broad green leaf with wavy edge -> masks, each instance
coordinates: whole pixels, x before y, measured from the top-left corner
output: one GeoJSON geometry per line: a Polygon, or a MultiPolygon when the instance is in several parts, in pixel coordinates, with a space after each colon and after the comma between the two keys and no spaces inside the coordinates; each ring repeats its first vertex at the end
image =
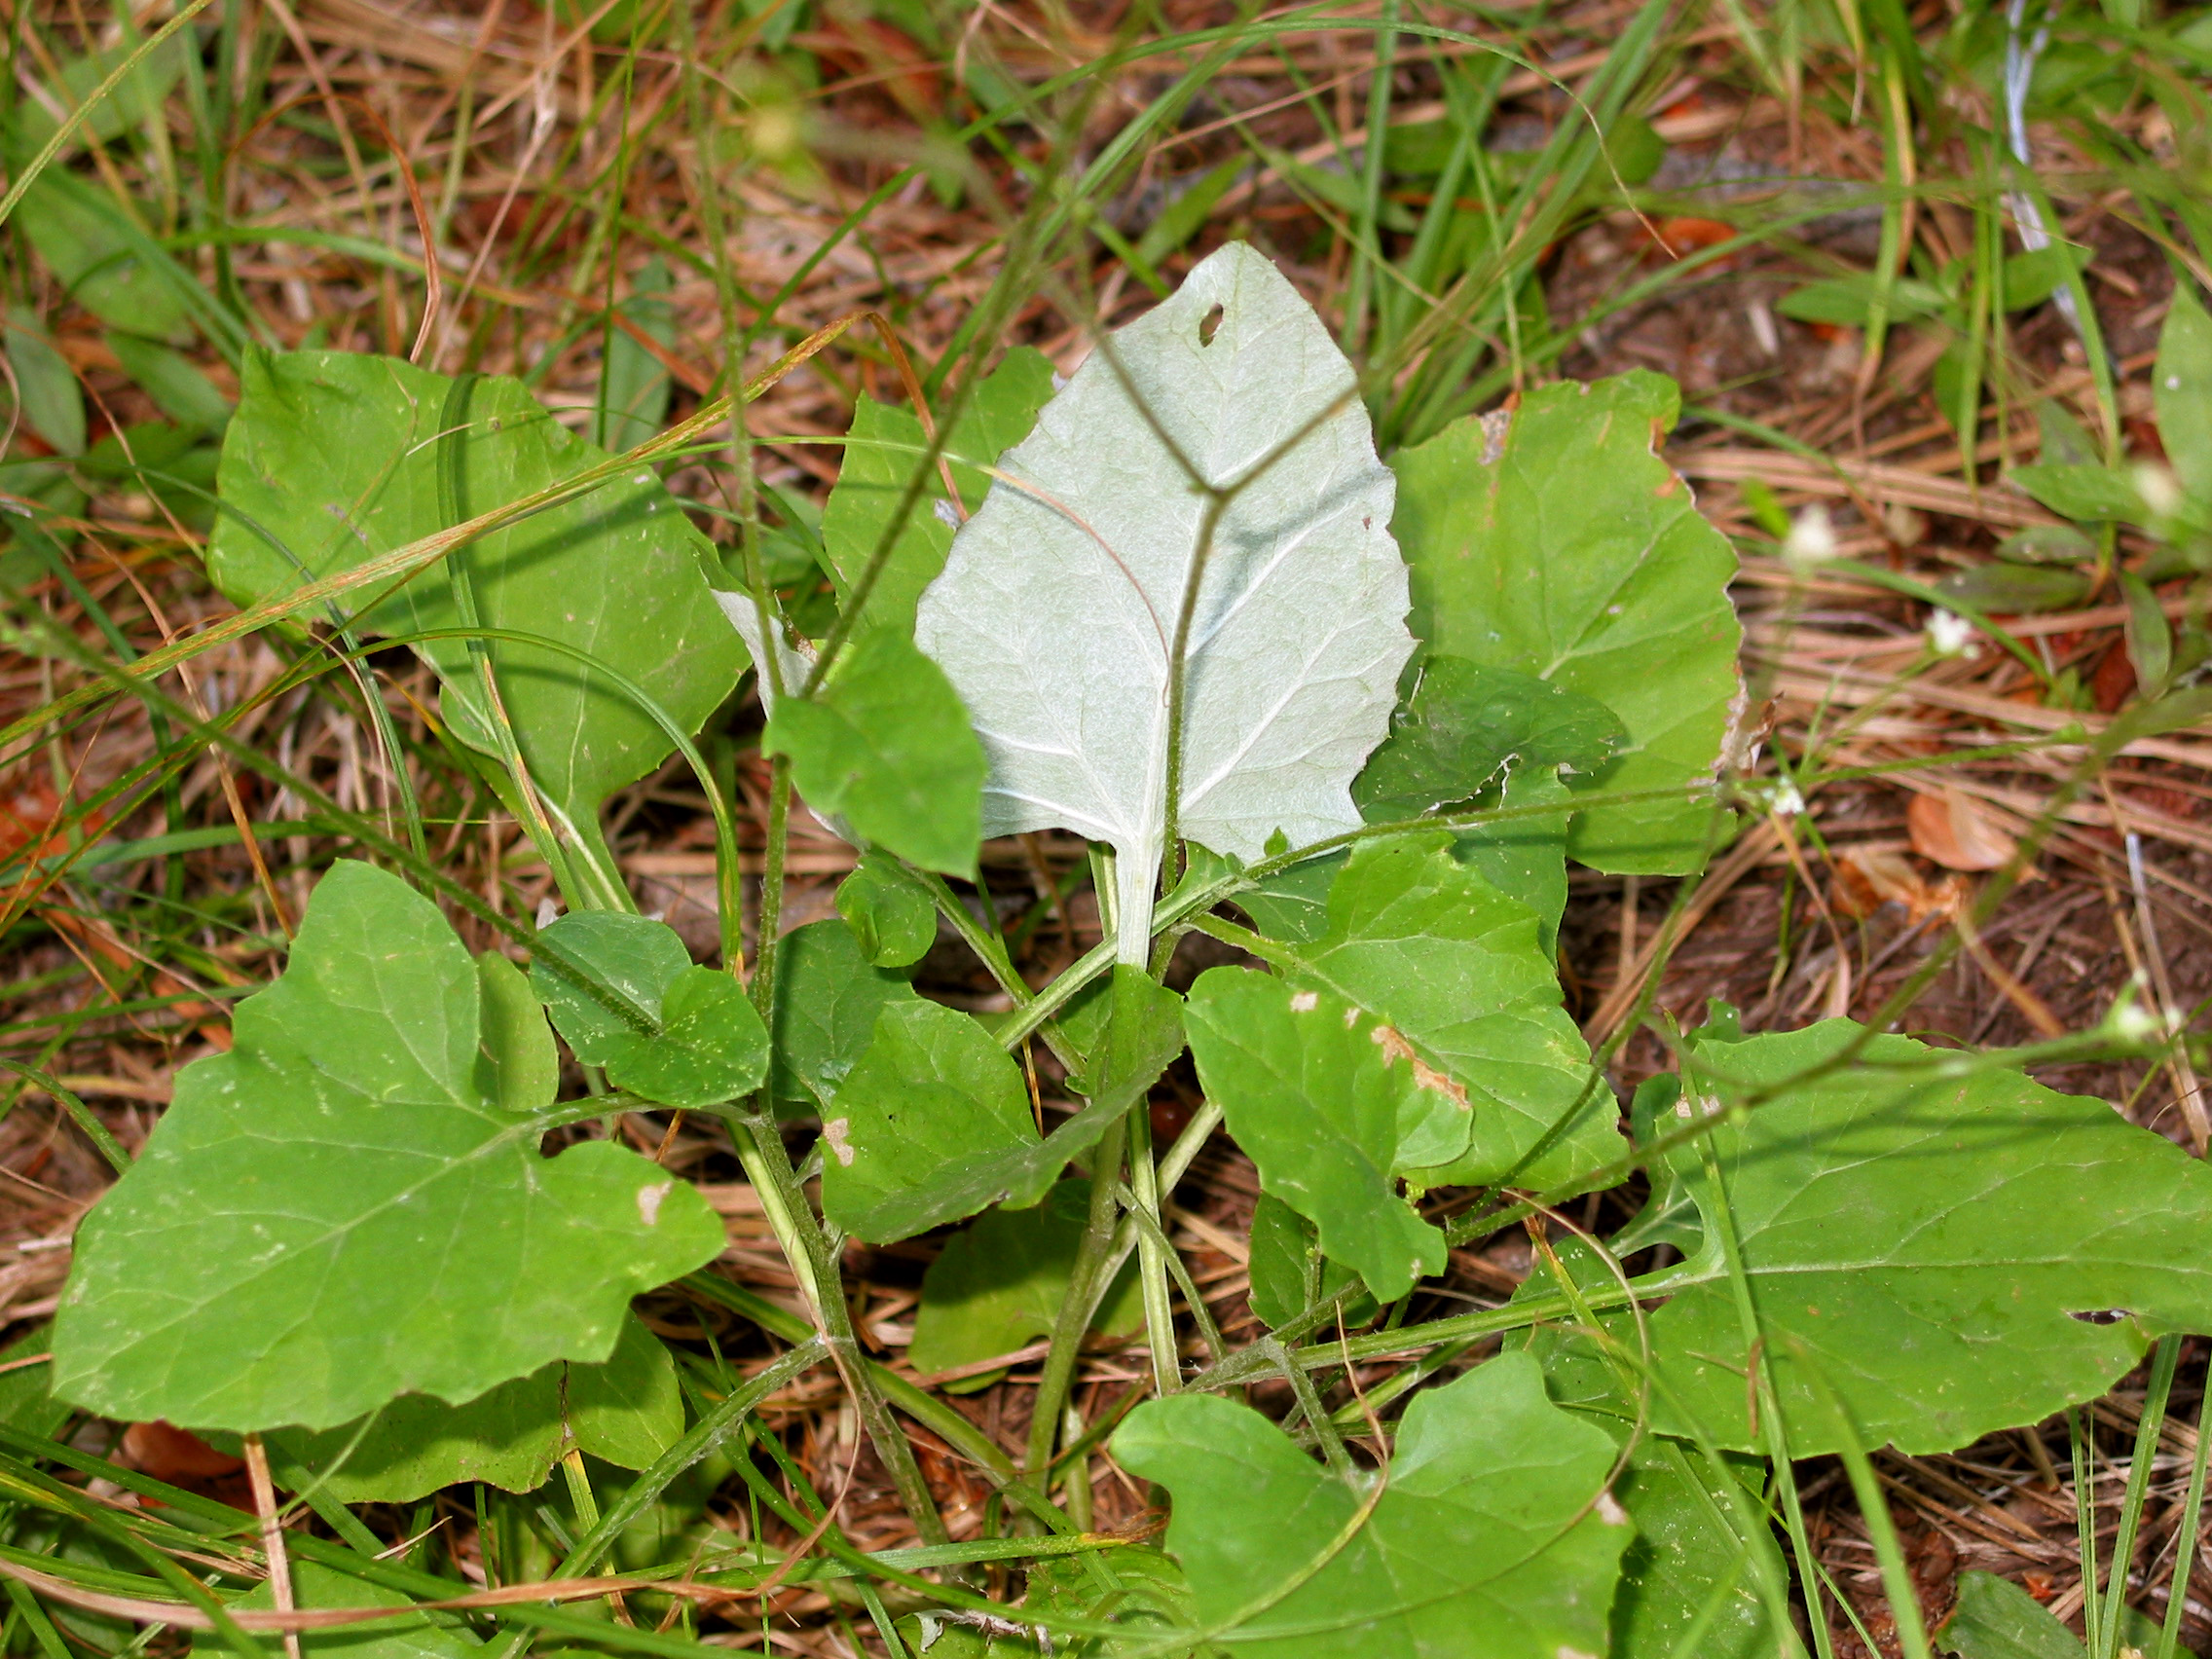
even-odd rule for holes
{"type": "Polygon", "coordinates": [[[316,1433],[282,1429],[265,1437],[279,1469],[317,1483],[340,1502],[410,1502],[450,1485],[477,1480],[519,1493],[542,1485],[567,1444],[624,1468],[645,1468],[682,1435],[683,1427],[682,1394],[667,1348],[633,1317],[624,1320],[614,1350],[604,1364],[557,1362],[457,1406],[424,1395],[404,1395],[366,1419],[316,1433]]]}
{"type": "Polygon", "coordinates": [[[1959,1574],[1956,1604],[1937,1639],[1942,1649],[1963,1659],[2084,1659],[2085,1643],[2023,1588],[1986,1571],[1970,1571],[1959,1574]]]}
{"type": "MultiPolygon", "coordinates": [[[[254,350],[244,359],[240,405],[226,432],[218,488],[230,511],[218,518],[207,553],[210,575],[240,605],[298,587],[576,474],[607,457],[563,426],[512,378],[480,379],[452,409],[455,382],[395,359],[323,350],[275,354],[254,350]]],[[[719,561],[649,467],[490,535],[448,557],[466,562],[482,624],[564,641],[645,689],[684,731],[693,731],[733,688],[744,659],[712,600],[709,576],[719,561]]],[[[562,828],[599,867],[609,867],[596,814],[604,796],[650,772],[673,751],[667,735],[628,695],[573,658],[505,642],[491,645],[502,700],[534,780],[562,828]]],[[[381,604],[364,595],[357,625],[374,634],[456,627],[460,620],[446,565],[428,568],[381,604]]],[[[416,647],[440,673],[446,718],[469,746],[497,755],[467,642],[444,638],[416,647]]]]}
{"type": "MultiPolygon", "coordinates": [[[[857,401],[839,471],[822,515],[822,540],[840,606],[873,555],[921,461],[927,439],[914,413],[863,395],[857,401]]],[[[973,512],[984,499],[992,481],[982,469],[1029,432],[1040,410],[1052,394],[1052,363],[1032,347],[1015,347],[972,389],[943,448],[964,508],[973,512]]],[[[962,514],[947,498],[940,469],[931,465],[866,607],[863,624],[911,634],[919,596],[942,569],[962,514]]]]}
{"type": "Polygon", "coordinates": [[[1399,1196],[1394,1181],[1409,1153],[1425,1163],[1454,1130],[1464,1145],[1467,1114],[1462,1090],[1422,1064],[1390,1027],[1332,991],[1297,987],[1280,978],[1238,968],[1215,968],[1198,977],[1189,996],[1185,1018],[1201,1086],[1262,1175],[1264,1188],[1317,1225],[1323,1254],[1356,1271],[1379,1300],[1394,1300],[1420,1277],[1443,1271],[1445,1238],[1399,1196]]]}
{"type": "Polygon", "coordinates": [[[1259,1413],[1215,1396],[1184,1394],[1140,1404],[1112,1442],[1116,1458],[1135,1475],[1168,1487],[1174,1502],[1166,1545],[1186,1570],[1201,1630],[1235,1634],[1234,1652],[1271,1659],[1548,1659],[1606,1652],[1607,1615],[1619,1558],[1633,1530],[1604,1491],[1615,1454],[1605,1433],[1548,1403],[1534,1360],[1507,1353],[1414,1399],[1401,1422],[1383,1492],[1364,1525],[1355,1526],[1365,1492],[1327,1473],[1259,1413]]]}
{"type": "Polygon", "coordinates": [[[604,1066],[610,1082],[646,1099],[679,1108],[701,1109],[724,1105],[756,1090],[768,1076],[769,1033],[740,983],[728,973],[692,965],[682,940],[664,923],[627,913],[586,911],[560,918],[539,932],[532,980],[578,1059],[604,1066]]]}
{"type": "MultiPolygon", "coordinates": [[[[455,1614],[424,1612],[411,1617],[356,1626],[301,1632],[298,1639],[302,1652],[315,1659],[470,1659],[483,1651],[483,1642],[455,1614]]],[[[403,1593],[376,1585],[313,1561],[297,1560],[290,1564],[294,1606],[302,1608],[406,1607],[411,1602],[403,1593]]],[[[230,1659],[235,1653],[218,1634],[196,1633],[189,1650],[196,1659],[230,1659]]],[[[274,1589],[266,1579],[244,1595],[226,1603],[233,1609],[264,1610],[274,1608],[274,1589]]]]}
{"type": "Polygon", "coordinates": [[[557,918],[537,932],[530,982],[575,1057],[588,1064],[604,1064],[632,1038],[656,1026],[666,988],[693,965],[686,945],[668,924],[629,912],[579,911],[557,918]]]}
{"type": "Polygon", "coordinates": [[[853,930],[856,940],[871,965],[887,968],[910,967],[925,956],[938,938],[938,911],[931,890],[905,867],[878,853],[864,856],[858,866],[839,884],[835,901],[838,913],[853,930]]]}
{"type": "Polygon", "coordinates": [[[1116,966],[1108,986],[1106,1021],[1090,1041],[1084,1073],[1069,1077],[1069,1087],[1088,1096],[1086,1106],[1040,1139],[1018,1069],[977,1021],[932,1003],[926,1015],[899,1006],[880,1016],[873,1043],[835,1102],[839,1114],[858,1099],[862,1116],[833,1118],[825,1126],[839,1174],[825,1173],[825,1192],[838,1191],[849,1230],[874,1242],[907,1237],[997,1203],[1018,1209],[1038,1202],[1072,1159],[1081,1157],[1139,1100],[1183,1048],[1182,998],[1125,964],[1116,966]]]}
{"type": "Polygon", "coordinates": [[[1253,945],[1294,984],[1324,989],[1393,1026],[1419,1060],[1452,1079],[1454,1089],[1422,1091],[1435,1114],[1449,1114],[1456,1128],[1438,1127],[1424,1145],[1447,1143],[1441,1155],[1422,1159],[1412,1145],[1401,1149],[1391,1168],[1433,1186],[1491,1183],[1516,1170],[1556,1124],[1567,1125],[1555,1144],[1513,1176],[1517,1182],[1547,1189],[1571,1182],[1619,1155],[1612,1092],[1592,1078],[1587,1046],[1564,1009],[1553,962],[1540,945],[1537,915],[1453,856],[1451,833],[1442,830],[1356,847],[1329,889],[1325,931],[1316,939],[1253,945]]]}
{"type": "Polygon", "coordinates": [[[808,805],[838,820],[866,840],[933,871],[974,877],[980,831],[980,794],[986,760],[960,699],[940,667],[895,630],[866,630],[832,664],[824,683],[813,697],[774,697],[761,748],[791,756],[793,783],[808,805]]]}
{"type": "Polygon", "coordinates": [[[1389,735],[1353,783],[1353,797],[1368,823],[1409,819],[1451,803],[1471,800],[1503,776],[1534,772],[1595,774],[1622,748],[1626,735],[1616,715],[1593,698],[1526,674],[1431,651],[1421,660],[1415,687],[1393,715],[1389,735]]]}
{"type": "Polygon", "coordinates": [[[55,1331],[55,1392],[107,1417],[245,1431],[291,1425],[330,1428],[410,1391],[460,1403],[558,1358],[599,1362],[612,1350],[629,1298],[714,1259],[723,1230],[695,1191],[611,1142],[590,1142],[542,1158],[542,1120],[486,1091],[479,969],[431,902],[373,866],[342,861],[318,883],[282,977],[237,1007],[232,1051],[190,1064],[138,1160],[85,1220],[55,1331]]]}
{"type": "MultiPolygon", "coordinates": [[[[1793,1629],[1777,1641],[1759,1580],[1786,1587],[1788,1577],[1771,1526],[1762,1521],[1765,1459],[1721,1453],[1726,1468],[1718,1471],[1696,1446],[1646,1433],[1637,1440],[1612,1490],[1638,1530],[1622,1559],[1620,1583],[1613,1606],[1611,1659],[1673,1659],[1694,1629],[1698,1659],[1790,1659],[1804,1651],[1793,1629]]],[[[1619,1348],[1603,1350],[1579,1321],[1538,1325],[1504,1342],[1508,1350],[1525,1349],[1543,1365],[1550,1399],[1602,1427],[1624,1448],[1644,1415],[1635,1319],[1622,1311],[1594,1315],[1599,1328],[1619,1348]]],[[[1615,1273],[1583,1239],[1570,1235],[1553,1242],[1512,1300],[1520,1304],[1557,1294],[1561,1274],[1585,1293],[1617,1285],[1615,1273]]]]}
{"type": "MultiPolygon", "coordinates": [[[[878,1016],[870,1046],[837,1090],[832,1116],[824,1123],[823,1210],[832,1224],[866,1242],[883,1242],[925,1230],[930,1223],[912,1226],[908,1206],[935,1203],[935,1190],[965,1160],[1025,1150],[1040,1141],[1020,1068],[974,1017],[920,999],[889,1005],[878,1016]]],[[[972,1207],[980,1209],[991,1198],[984,1194],[972,1207]]]]}
{"type": "Polygon", "coordinates": [[[1625,751],[1599,780],[1606,790],[1682,789],[1684,801],[1594,807],[1577,818],[1567,851],[1583,863],[1613,871],[1680,872],[1696,867],[1712,829],[1713,806],[1690,797],[1714,778],[1741,686],[1735,659],[1742,633],[1726,592],[1737,563],[1727,540],[1697,513],[1687,487],[1656,452],[1679,413],[1678,390],[1665,378],[1640,370],[1590,385],[1559,384],[1530,390],[1509,417],[1467,418],[1392,459],[1400,489],[1394,528],[1412,572],[1415,629],[1428,649],[1531,675],[1595,699],[1618,716],[1629,734],[1625,751]]]}
{"type": "MultiPolygon", "coordinates": [[[[1803,1084],[1788,1081],[1835,1055],[1862,1028],[1834,1019],[1788,1035],[1694,1038],[1694,1088],[1660,1124],[1678,1128],[1706,1103],[1753,1088],[1779,1091],[1744,1116],[1722,1116],[1710,1137],[1793,1455],[1835,1451],[1840,1438],[1817,1377],[1850,1412],[1864,1442],[1918,1453],[1954,1449],[1997,1428],[2032,1422],[2108,1390],[2163,1331],[2212,1331],[2212,1169],[2096,1100],[2059,1094],[2011,1070],[1897,1037],[1874,1037],[1851,1067],[1803,1084]]],[[[1744,1367],[1749,1346],[1717,1243],[1715,1198],[1693,1145],[1669,1156],[1706,1219],[1700,1258],[1649,1281],[1669,1298],[1648,1315],[1655,1359],[1677,1398],[1725,1448],[1761,1449],[1747,1417],[1744,1367]]],[[[1653,1406],[1658,1427],[1676,1427],[1664,1399],[1653,1406]]]]}
{"type": "Polygon", "coordinates": [[[774,992],[772,1088],[777,1099],[830,1109],[842,1084],[871,1044],[877,1019],[885,1008],[920,1002],[905,975],[871,965],[852,929],[842,920],[830,919],[800,926],[785,937],[778,953],[774,992]]]}
{"type": "Polygon", "coordinates": [[[1412,640],[1405,630],[1405,570],[1388,534],[1393,479],[1378,460],[1350,367],[1309,307],[1261,253],[1232,242],[1196,267],[1175,295],[1100,345],[1001,465],[1005,474],[962,531],[917,610],[915,641],[945,669],[974,720],[989,761],[982,815],[987,836],[1062,827],[1117,849],[1115,909],[1121,961],[1142,967],[1166,828],[1169,653],[1211,510],[1161,433],[1214,488],[1240,487],[1210,535],[1188,646],[1178,832],[1207,849],[1251,861],[1279,833],[1297,847],[1359,826],[1347,788],[1385,730],[1412,640]]]}
{"type": "MultiPolygon", "coordinates": [[[[928,1376],[1013,1351],[1052,1330],[1075,1265],[1088,1217],[1088,1182],[1060,1181],[1032,1208],[992,1210],[951,1236],[926,1272],[907,1358],[914,1370],[928,1376]]],[[[1142,1325],[1142,1308],[1132,1263],[1124,1269],[1094,1313],[1091,1329],[1124,1336],[1142,1325]]],[[[950,1382],[946,1391],[967,1392],[990,1385],[1004,1371],[950,1382]]]]}
{"type": "MultiPolygon", "coordinates": [[[[1350,1269],[1320,1256],[1314,1225],[1272,1195],[1263,1190],[1257,1197],[1247,1241],[1250,1311],[1272,1328],[1282,1326],[1316,1302],[1328,1299],[1358,1276],[1350,1269]]],[[[1374,1316],[1376,1309],[1372,1299],[1356,1292],[1344,1308],[1343,1318],[1347,1329],[1362,1325],[1374,1316]]]]}

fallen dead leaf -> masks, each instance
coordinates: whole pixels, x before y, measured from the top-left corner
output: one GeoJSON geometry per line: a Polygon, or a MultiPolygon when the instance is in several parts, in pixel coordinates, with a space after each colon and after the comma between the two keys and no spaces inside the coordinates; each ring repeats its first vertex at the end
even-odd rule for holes
{"type": "Polygon", "coordinates": [[[1931,915],[1953,911],[1963,895],[1961,885],[1952,880],[1927,881],[1906,854],[1894,848],[1878,846],[1838,847],[1832,866],[1831,902],[1837,910],[1856,919],[1870,916],[1886,903],[1898,903],[1915,923],[1931,915]]]}
{"type": "Polygon", "coordinates": [[[2002,867],[2017,854],[2017,840],[2000,826],[1982,804],[1955,789],[1946,788],[1935,793],[1912,794],[1906,809],[1907,829],[1914,851],[1944,868],[1961,871],[1984,871],[2002,867]]]}

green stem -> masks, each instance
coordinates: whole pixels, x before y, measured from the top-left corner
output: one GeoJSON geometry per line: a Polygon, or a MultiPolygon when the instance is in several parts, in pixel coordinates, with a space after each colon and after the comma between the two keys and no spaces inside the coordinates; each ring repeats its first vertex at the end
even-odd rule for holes
{"type": "Polygon", "coordinates": [[[788,1260],[809,1290],[810,1311],[869,1435],[875,1451],[924,1543],[947,1543],[950,1537],[906,1438],[893,1418],[873,1373],[861,1350],[844,1295],[835,1248],[807,1202],[763,1089],[756,1108],[738,1119],[734,1140],[751,1143],[752,1156],[745,1160],[748,1176],[759,1192],[788,1260]]]}
{"type": "Polygon", "coordinates": [[[1155,1388],[1162,1396],[1181,1391],[1181,1372],[1167,1275],[1163,1230],[1161,1225],[1160,1185],[1153,1156],[1149,1102],[1141,1096],[1132,1106],[1128,1121],[1129,1188],[1136,1218],[1140,1280],[1155,1388]]]}
{"type": "Polygon", "coordinates": [[[2180,1336],[2169,1333],[2157,1346],[2113,1547],[2111,1578],[2101,1625],[2089,1627],[2090,1659],[2110,1659],[2119,1651],[2122,1613],[2127,1604],[2127,1589],[2143,1509],[2179,1356],[2180,1336]]]}
{"type": "Polygon", "coordinates": [[[1042,1483],[1047,1477],[1054,1441],[1079,1360],[1082,1342],[1110,1274],[1104,1270],[1112,1250],[1119,1212],[1114,1191],[1128,1133],[1125,1122],[1108,1127],[1094,1152],[1088,1213],[1068,1286],[1060,1302],[1038,1388],[1023,1465],[1031,1481],[1042,1483]]]}

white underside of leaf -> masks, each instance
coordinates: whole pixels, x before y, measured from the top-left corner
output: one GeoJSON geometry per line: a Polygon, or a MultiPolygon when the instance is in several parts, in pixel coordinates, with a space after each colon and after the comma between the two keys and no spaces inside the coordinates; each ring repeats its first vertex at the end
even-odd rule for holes
{"type": "Polygon", "coordinates": [[[1210,487],[1242,486],[1216,526],[1190,635],[1179,831],[1215,852],[1252,861],[1278,831],[1296,848],[1360,826],[1348,785],[1386,731],[1400,669],[1411,652],[1406,571],[1388,530],[1396,485],[1378,459],[1350,368],[1315,313],[1262,254],[1234,242],[1199,264],[1173,298],[1110,337],[1046,408],[1034,433],[1002,460],[1000,480],[963,530],[917,611],[916,643],[944,669],[968,707],[991,766],[982,800],[985,836],[1064,828],[1116,848],[1120,959],[1142,965],[1164,835],[1170,645],[1206,518],[1207,498],[1130,395],[1132,391],[1210,487]]]}

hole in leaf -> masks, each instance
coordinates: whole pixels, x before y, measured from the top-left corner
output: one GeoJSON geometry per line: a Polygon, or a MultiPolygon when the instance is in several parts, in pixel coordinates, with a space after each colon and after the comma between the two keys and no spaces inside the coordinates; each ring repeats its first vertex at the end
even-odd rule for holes
{"type": "Polygon", "coordinates": [[[1224,315],[1224,308],[1217,303],[1209,309],[1200,319],[1198,327],[1198,337],[1201,347],[1211,346],[1224,315]]]}
{"type": "Polygon", "coordinates": [[[2130,1316],[2127,1309],[2090,1309],[2071,1311],[2070,1317],[2082,1322],[2096,1326],[2109,1326],[2119,1323],[2130,1316]]]}

